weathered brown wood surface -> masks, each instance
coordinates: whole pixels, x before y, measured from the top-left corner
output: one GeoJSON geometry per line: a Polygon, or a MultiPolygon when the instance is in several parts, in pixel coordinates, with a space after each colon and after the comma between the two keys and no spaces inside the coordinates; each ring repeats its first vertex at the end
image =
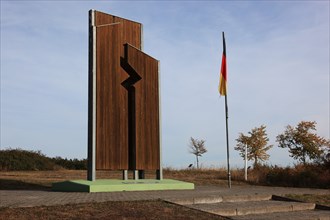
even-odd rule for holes
{"type": "Polygon", "coordinates": [[[96,151],[96,170],[136,170],[159,169],[159,119],[158,90],[158,61],[140,51],[142,42],[142,25],[136,22],[110,15],[101,12],[95,11],[96,39],[96,151]],[[128,61],[142,79],[130,87],[124,86],[124,81],[130,77],[129,73],[121,66],[121,59],[125,57],[124,44],[132,45],[128,51],[128,61]],[[135,98],[130,97],[130,90],[135,90],[135,98]],[[130,110],[133,105],[134,111],[130,110]]]}
{"type": "Polygon", "coordinates": [[[159,149],[159,107],[158,62],[159,61],[144,53],[138,49],[130,45],[126,44],[125,46],[127,63],[138,73],[141,79],[134,84],[135,90],[135,112],[136,138],[135,153],[136,169],[140,170],[149,169],[159,169],[159,149]]]}
{"type": "Polygon", "coordinates": [[[120,57],[124,54],[123,44],[129,42],[136,47],[141,48],[141,24],[97,11],[95,13],[95,24],[97,28],[96,38],[97,48],[96,61],[97,83],[97,87],[96,140],[96,169],[108,169],[112,170],[121,169],[128,169],[128,127],[127,90],[120,84],[130,76],[120,67],[120,57]]]}

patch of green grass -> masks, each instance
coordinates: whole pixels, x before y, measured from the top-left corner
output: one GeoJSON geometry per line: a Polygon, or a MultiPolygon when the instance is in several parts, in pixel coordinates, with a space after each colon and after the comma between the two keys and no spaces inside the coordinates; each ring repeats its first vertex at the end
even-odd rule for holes
{"type": "Polygon", "coordinates": [[[307,202],[315,203],[321,205],[330,206],[330,194],[323,195],[307,194],[300,195],[294,194],[289,194],[284,196],[286,197],[297,200],[307,202]]]}

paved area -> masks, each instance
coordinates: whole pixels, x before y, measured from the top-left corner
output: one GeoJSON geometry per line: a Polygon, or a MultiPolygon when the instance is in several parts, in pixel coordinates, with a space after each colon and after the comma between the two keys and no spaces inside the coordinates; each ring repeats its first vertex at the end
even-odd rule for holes
{"type": "Polygon", "coordinates": [[[211,196],[215,196],[219,195],[223,196],[230,195],[247,195],[270,194],[276,195],[293,194],[330,194],[330,190],[299,188],[272,187],[254,186],[233,186],[231,189],[223,187],[209,186],[197,186],[195,190],[177,190],[155,191],[118,192],[96,193],[83,193],[61,192],[44,191],[22,190],[0,190],[0,207],[23,207],[46,206],[61,205],[73,203],[103,202],[108,201],[125,201],[142,200],[165,199],[179,199],[195,197],[211,196]]]}
{"type": "Polygon", "coordinates": [[[317,211],[303,211],[291,212],[271,213],[267,213],[267,215],[255,215],[239,216],[231,217],[231,219],[236,220],[287,220],[328,220],[330,219],[329,212],[330,211],[319,210],[317,211]]]}

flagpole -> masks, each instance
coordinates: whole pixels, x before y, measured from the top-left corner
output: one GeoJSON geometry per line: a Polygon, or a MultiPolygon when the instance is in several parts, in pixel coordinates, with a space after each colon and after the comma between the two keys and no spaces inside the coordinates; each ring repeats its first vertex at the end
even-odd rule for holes
{"type": "Polygon", "coordinates": [[[227,93],[225,96],[225,107],[226,123],[226,135],[227,151],[227,166],[228,182],[228,187],[231,188],[231,177],[230,168],[229,151],[229,143],[228,126],[228,110],[227,97],[227,93]]]}
{"type": "Polygon", "coordinates": [[[220,96],[225,96],[225,106],[226,126],[226,133],[227,153],[227,162],[228,180],[228,187],[231,188],[231,178],[230,169],[229,150],[229,144],[228,125],[228,113],[227,94],[227,74],[226,55],[226,48],[224,32],[222,32],[223,44],[223,51],[221,67],[220,72],[220,78],[219,85],[218,89],[219,89],[220,96]]]}

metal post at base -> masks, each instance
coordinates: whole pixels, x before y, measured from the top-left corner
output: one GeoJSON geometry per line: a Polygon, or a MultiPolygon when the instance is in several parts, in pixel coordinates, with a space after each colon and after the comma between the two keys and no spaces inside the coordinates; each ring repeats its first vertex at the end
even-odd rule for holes
{"type": "Polygon", "coordinates": [[[139,170],[138,173],[138,179],[145,179],[145,171],[143,170],[139,170]]]}
{"type": "Polygon", "coordinates": [[[163,175],[162,168],[158,170],[156,170],[156,179],[159,180],[163,180],[163,175]]]}
{"type": "Polygon", "coordinates": [[[138,170],[134,170],[133,172],[133,176],[134,180],[138,180],[139,178],[139,174],[138,170]]]}
{"type": "Polygon", "coordinates": [[[122,175],[123,180],[128,180],[128,171],[127,170],[123,170],[122,172],[123,176],[122,175]]]}

